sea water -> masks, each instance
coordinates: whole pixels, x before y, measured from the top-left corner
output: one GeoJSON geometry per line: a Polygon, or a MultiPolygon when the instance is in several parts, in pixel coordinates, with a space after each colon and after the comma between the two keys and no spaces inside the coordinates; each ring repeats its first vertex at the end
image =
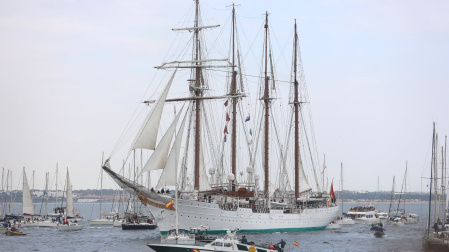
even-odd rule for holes
{"type": "MultiPolygon", "coordinates": [[[[368,224],[342,225],[340,230],[323,230],[307,232],[295,232],[264,234],[245,234],[249,242],[253,241],[257,244],[276,244],[283,238],[287,243],[286,248],[290,251],[412,251],[421,251],[422,244],[421,239],[424,235],[427,218],[428,205],[424,203],[411,203],[406,205],[406,211],[420,215],[420,222],[416,224],[407,224],[402,226],[390,225],[385,225],[386,235],[382,238],[375,237],[368,224]],[[298,242],[299,246],[293,246],[294,242],[298,242]]],[[[90,227],[88,221],[99,217],[99,204],[74,204],[84,218],[82,222],[84,228],[79,231],[60,231],[56,228],[22,228],[21,231],[28,234],[24,236],[12,236],[0,235],[0,251],[135,251],[152,251],[145,243],[160,243],[159,230],[123,230],[118,227],[90,227]]],[[[378,210],[388,210],[389,204],[384,203],[375,205],[378,210]]],[[[112,210],[112,204],[102,204],[102,212],[108,212],[112,210]]],[[[357,204],[351,203],[344,203],[345,212],[357,204]]],[[[12,209],[17,209],[16,213],[20,212],[21,204],[14,204],[12,209]]],[[[35,212],[39,213],[41,207],[36,203],[35,212]]],[[[48,209],[52,209],[55,204],[49,204],[48,209]]]]}

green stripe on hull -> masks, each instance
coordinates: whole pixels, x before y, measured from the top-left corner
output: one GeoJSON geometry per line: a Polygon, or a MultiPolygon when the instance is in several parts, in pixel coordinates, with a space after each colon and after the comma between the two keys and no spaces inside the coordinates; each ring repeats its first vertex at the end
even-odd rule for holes
{"type": "MultiPolygon", "coordinates": [[[[304,231],[302,232],[309,231],[314,231],[321,230],[326,228],[326,226],[322,226],[318,227],[314,227],[296,228],[284,228],[264,229],[242,229],[238,230],[238,233],[267,233],[286,232],[291,232],[304,231]]],[[[227,230],[208,230],[207,233],[210,234],[226,234],[227,230]]],[[[166,231],[160,231],[161,235],[165,235],[169,233],[166,231]]]]}

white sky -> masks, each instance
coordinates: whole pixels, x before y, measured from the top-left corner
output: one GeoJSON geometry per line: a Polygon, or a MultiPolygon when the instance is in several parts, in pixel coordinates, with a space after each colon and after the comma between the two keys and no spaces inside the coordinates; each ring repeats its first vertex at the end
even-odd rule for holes
{"type": "MultiPolygon", "coordinates": [[[[440,138],[449,133],[449,84],[448,80],[449,66],[449,1],[241,1],[237,11],[240,16],[240,22],[251,40],[254,36],[251,26],[259,27],[263,20],[263,12],[269,10],[272,29],[280,43],[284,44],[292,29],[292,21],[297,18],[301,49],[312,107],[318,150],[326,156],[328,177],[338,181],[340,177],[340,161],[344,164],[345,190],[376,190],[379,175],[381,190],[390,190],[393,174],[401,184],[407,159],[409,168],[408,188],[413,191],[424,189],[427,182],[420,179],[429,175],[432,122],[436,122],[440,138]]],[[[27,168],[28,179],[31,183],[32,170],[36,171],[36,188],[44,188],[44,172],[54,173],[57,161],[61,171],[69,167],[74,189],[97,188],[102,152],[108,155],[155,74],[154,66],[160,65],[175,35],[171,30],[192,6],[194,1],[12,1],[0,0],[0,166],[13,171],[14,189],[21,189],[20,179],[23,166],[27,168]]],[[[229,16],[229,1],[206,1],[202,3],[203,10],[218,23],[224,23],[229,16]]],[[[116,188],[110,180],[105,187],[116,188]]],[[[66,176],[60,174],[60,182],[66,176]]]]}

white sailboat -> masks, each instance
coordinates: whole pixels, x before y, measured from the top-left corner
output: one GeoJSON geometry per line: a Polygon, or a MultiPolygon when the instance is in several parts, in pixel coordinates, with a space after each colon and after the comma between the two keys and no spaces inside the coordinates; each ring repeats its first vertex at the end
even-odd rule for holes
{"type": "Polygon", "coordinates": [[[27,178],[25,170],[25,166],[23,169],[23,189],[22,194],[23,192],[22,205],[22,214],[24,218],[24,222],[22,224],[23,227],[38,227],[39,225],[38,221],[33,218],[35,217],[33,201],[31,195],[27,178]]]}
{"type": "Polygon", "coordinates": [[[106,213],[102,212],[102,192],[103,176],[103,172],[101,172],[101,176],[100,181],[101,185],[100,186],[100,218],[96,219],[89,220],[90,227],[91,226],[113,226],[114,224],[114,218],[116,215],[116,213],[106,213]],[[106,217],[107,218],[102,218],[102,217],[106,217]]]}
{"type": "Polygon", "coordinates": [[[79,224],[77,220],[73,219],[75,218],[74,205],[73,199],[72,188],[70,180],[69,173],[68,169],[67,168],[66,189],[66,215],[64,219],[63,223],[59,223],[58,228],[59,231],[72,231],[81,230],[83,227],[83,225],[79,224]]]}
{"type": "Polygon", "coordinates": [[[391,212],[390,216],[394,216],[393,223],[397,223],[402,224],[400,223],[407,224],[415,224],[419,222],[419,217],[417,214],[409,213],[411,212],[406,212],[406,187],[408,163],[406,160],[406,167],[404,177],[403,188],[404,186],[403,195],[401,189],[401,196],[399,199],[398,204],[396,210],[391,212]],[[401,198],[403,203],[403,208],[401,209],[400,210],[401,198]]]}
{"type": "Polygon", "coordinates": [[[343,194],[343,163],[341,163],[341,195],[340,197],[342,202],[341,205],[341,217],[337,219],[336,223],[342,225],[352,225],[356,223],[354,219],[351,218],[343,212],[344,199],[343,194]]]}
{"type": "MultiPolygon", "coordinates": [[[[240,172],[241,178],[237,178],[237,116],[239,99],[245,95],[241,87],[237,88],[238,80],[242,83],[242,71],[240,65],[240,52],[234,47],[235,31],[235,13],[233,8],[232,28],[232,60],[224,59],[206,59],[202,58],[206,53],[205,46],[200,39],[204,30],[216,27],[202,24],[199,19],[199,1],[195,0],[195,19],[193,27],[172,29],[193,31],[193,60],[178,60],[161,64],[160,69],[192,69],[189,87],[192,97],[184,98],[166,99],[176,73],[175,70],[160,96],[154,103],[151,110],[132,144],[130,153],[135,153],[135,149],[154,150],[143,170],[163,170],[157,187],[174,186],[179,179],[181,185],[176,208],[170,203],[174,196],[167,194],[159,194],[111,170],[111,157],[105,161],[103,168],[123,190],[135,195],[150,209],[158,224],[161,234],[167,234],[176,222],[180,228],[188,230],[201,224],[208,226],[211,233],[221,233],[239,228],[241,232],[268,232],[307,231],[323,229],[337,216],[338,205],[332,202],[329,196],[319,192],[313,192],[305,172],[303,158],[300,153],[300,137],[307,134],[299,127],[303,120],[302,107],[305,102],[300,100],[299,89],[304,77],[301,71],[297,79],[298,67],[302,70],[295,23],[294,54],[291,87],[291,122],[288,126],[287,142],[278,146],[281,157],[276,160],[272,150],[277,130],[272,124],[274,115],[271,106],[273,99],[271,90],[275,89],[275,82],[272,56],[269,44],[268,12],[264,23],[264,58],[265,70],[260,94],[261,102],[260,130],[258,135],[262,144],[248,147],[249,151],[247,174],[240,172]],[[172,140],[164,137],[157,143],[159,126],[165,103],[172,101],[188,101],[188,130],[185,144],[181,143],[183,133],[179,133],[174,140],[172,151],[169,151],[172,140]],[[230,115],[226,112],[226,120],[231,130],[230,166],[224,167],[223,162],[224,151],[219,154],[220,144],[215,145],[207,137],[216,134],[209,125],[212,119],[208,117],[216,111],[206,111],[205,102],[218,99],[226,99],[225,107],[230,103],[230,115]],[[229,93],[221,96],[207,96],[208,85],[205,81],[205,68],[231,68],[229,93]],[[270,174],[275,173],[276,161],[281,167],[279,173],[283,179],[278,182],[270,181],[270,174]],[[288,173],[293,173],[294,190],[289,189],[288,173]],[[182,156],[180,173],[176,175],[177,161],[182,156]],[[295,162],[291,167],[286,163],[289,156],[295,162]],[[177,145],[182,146],[183,153],[176,153],[177,145]],[[264,176],[255,173],[256,169],[261,169],[264,176]],[[263,189],[259,189],[259,182],[263,182],[263,189]],[[210,167],[208,176],[206,166],[210,167]],[[245,174],[247,179],[242,179],[245,174]],[[256,164],[261,163],[260,168],[256,164]]],[[[242,133],[248,138],[253,133],[248,134],[244,124],[242,133]]],[[[228,133],[226,125],[224,132],[224,141],[228,133]]],[[[165,135],[174,135],[170,128],[165,135]]],[[[249,116],[245,120],[242,115],[242,123],[249,120],[249,116]]],[[[306,138],[301,144],[308,143],[306,138]]]]}
{"type": "Polygon", "coordinates": [[[39,227],[47,228],[49,227],[53,227],[53,228],[57,227],[58,223],[55,218],[52,218],[52,217],[48,215],[48,208],[47,210],[48,203],[49,191],[48,187],[48,183],[49,179],[48,180],[49,175],[47,171],[46,176],[46,182],[44,194],[45,200],[45,209],[44,211],[45,215],[43,215],[42,220],[39,221],[39,227]]]}

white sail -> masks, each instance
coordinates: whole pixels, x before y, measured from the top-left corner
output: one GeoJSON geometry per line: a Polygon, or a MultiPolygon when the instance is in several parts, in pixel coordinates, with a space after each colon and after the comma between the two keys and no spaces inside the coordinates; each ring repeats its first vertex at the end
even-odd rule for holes
{"type": "Polygon", "coordinates": [[[157,135],[161,117],[166,98],[176,73],[176,70],[175,70],[163,92],[155,103],[152,109],[145,119],[145,120],[140,130],[137,135],[133,145],[132,145],[131,149],[147,149],[154,150],[156,146],[157,135]]]}
{"type": "Polygon", "coordinates": [[[166,165],[168,153],[169,151],[173,136],[176,130],[176,126],[178,121],[181,114],[181,112],[179,112],[172,123],[159,143],[157,147],[145,165],[141,172],[141,173],[146,172],[152,170],[164,169],[165,165],[166,165]]]}
{"type": "Polygon", "coordinates": [[[312,189],[305,174],[303,166],[302,161],[300,161],[299,176],[298,180],[299,186],[299,192],[303,192],[308,191],[312,189]]]}
{"type": "Polygon", "coordinates": [[[34,209],[30,191],[26,175],[25,170],[24,168],[23,173],[23,195],[22,214],[25,215],[34,215],[34,209]]]}
{"type": "Polygon", "coordinates": [[[176,172],[176,164],[178,163],[179,155],[180,148],[181,146],[186,119],[188,117],[186,113],[184,118],[174,142],[173,147],[168,157],[168,161],[166,162],[165,167],[161,175],[156,188],[160,188],[166,186],[176,186],[176,181],[177,177],[176,172]]]}
{"type": "Polygon", "coordinates": [[[73,217],[75,216],[74,211],[74,205],[72,191],[72,187],[70,182],[69,173],[67,170],[67,182],[66,199],[67,203],[66,204],[66,213],[67,217],[73,217]]]}
{"type": "Polygon", "coordinates": [[[200,145],[200,154],[199,176],[199,191],[206,191],[211,190],[211,186],[210,186],[208,177],[207,176],[206,168],[204,162],[203,148],[203,144],[201,142],[200,145]]]}

